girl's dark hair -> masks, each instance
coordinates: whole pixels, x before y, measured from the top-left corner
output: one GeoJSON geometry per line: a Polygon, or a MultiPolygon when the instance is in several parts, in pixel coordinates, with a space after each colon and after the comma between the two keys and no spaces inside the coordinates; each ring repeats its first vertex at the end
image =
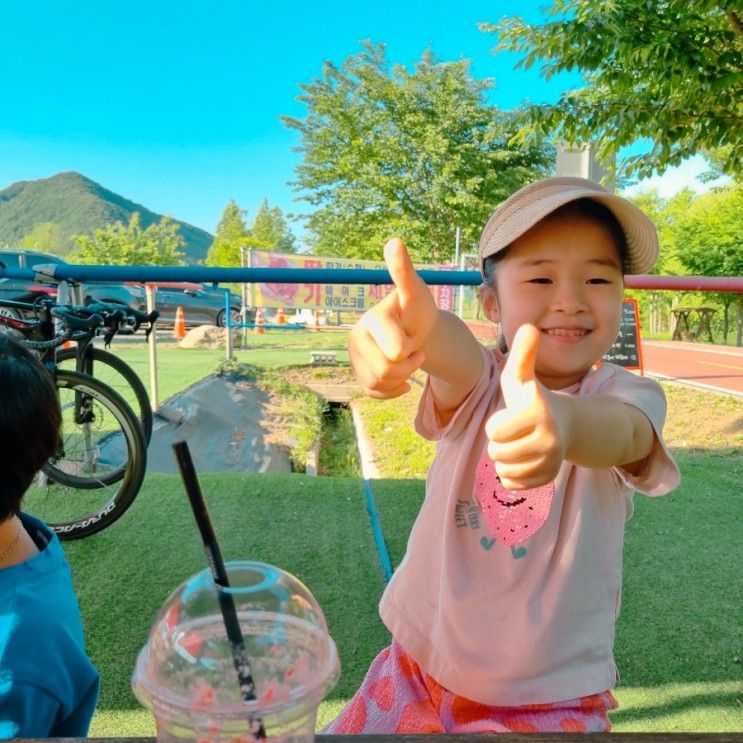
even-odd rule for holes
{"type": "MultiPolygon", "coordinates": [[[[623,274],[628,273],[628,248],[626,236],[619,222],[611,210],[599,202],[587,198],[583,198],[567,203],[549,214],[535,224],[540,224],[561,217],[578,217],[604,226],[611,236],[619,256],[623,274]]],[[[488,291],[494,291],[496,287],[496,267],[508,254],[510,246],[483,260],[483,284],[481,288],[481,300],[488,291]]],[[[497,345],[503,352],[507,350],[504,337],[500,336],[497,341],[497,345]]]]}
{"type": "Polygon", "coordinates": [[[35,356],[25,347],[8,336],[0,333],[0,521],[19,512],[23,495],[42,466],[54,453],[58,445],[61,417],[55,387],[51,376],[35,356]]]}

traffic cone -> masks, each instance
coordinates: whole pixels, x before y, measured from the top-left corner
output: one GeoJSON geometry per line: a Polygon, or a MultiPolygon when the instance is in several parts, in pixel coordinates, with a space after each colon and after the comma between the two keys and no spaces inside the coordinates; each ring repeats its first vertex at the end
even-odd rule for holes
{"type": "Polygon", "coordinates": [[[282,325],[286,323],[285,313],[284,312],[283,308],[279,308],[277,312],[277,324],[282,325]]]}
{"type": "Polygon", "coordinates": [[[184,312],[182,306],[178,306],[176,312],[173,332],[174,336],[177,340],[181,340],[185,337],[186,333],[185,328],[185,323],[184,312]]]}
{"type": "Polygon", "coordinates": [[[265,334],[263,313],[261,309],[256,309],[254,333],[257,334],[265,334]]]}

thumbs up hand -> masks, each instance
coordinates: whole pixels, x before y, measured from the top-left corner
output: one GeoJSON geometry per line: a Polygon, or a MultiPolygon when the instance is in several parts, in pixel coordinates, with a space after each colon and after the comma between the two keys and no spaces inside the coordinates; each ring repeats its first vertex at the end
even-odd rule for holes
{"type": "Polygon", "coordinates": [[[535,366],[540,337],[537,327],[528,324],[520,327],[513,340],[501,377],[501,387],[506,407],[493,414],[486,423],[486,434],[489,440],[487,452],[495,464],[495,470],[505,488],[516,490],[539,487],[554,480],[566,454],[565,434],[561,430],[561,418],[557,415],[555,394],[543,387],[536,377],[535,366]]]}
{"type": "Polygon", "coordinates": [[[366,312],[351,332],[349,339],[349,352],[352,366],[358,382],[366,394],[381,399],[397,397],[411,389],[407,379],[424,363],[423,347],[436,321],[438,311],[433,297],[425,283],[416,273],[405,246],[399,238],[392,238],[385,247],[383,255],[396,289],[378,304],[366,312]]]}

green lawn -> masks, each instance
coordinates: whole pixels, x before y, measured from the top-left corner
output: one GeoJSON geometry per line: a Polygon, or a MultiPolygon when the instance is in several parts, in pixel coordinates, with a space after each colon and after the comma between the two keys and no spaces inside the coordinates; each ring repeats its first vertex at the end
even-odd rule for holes
{"type": "MultiPolygon", "coordinates": [[[[627,527],[624,602],[617,630],[616,653],[623,679],[616,693],[621,706],[613,716],[615,731],[737,731],[743,729],[743,654],[740,609],[740,525],[743,515],[739,484],[743,481],[743,402],[669,386],[669,439],[681,466],[684,482],[676,492],[659,500],[636,496],[636,513],[627,527]]],[[[321,708],[321,722],[329,719],[357,687],[372,657],[389,639],[376,613],[383,582],[358,479],[225,474],[202,476],[202,484],[227,559],[248,558],[274,563],[301,577],[322,604],[341,655],[341,681],[321,708]]],[[[159,606],[184,578],[207,565],[179,477],[152,474],[129,512],[116,524],[93,538],[66,544],[82,606],[90,651],[102,674],[102,693],[91,734],[98,736],[154,735],[150,714],[141,709],[128,688],[134,661],[159,606]]],[[[385,478],[371,483],[394,564],[398,564],[421,499],[430,450],[408,431],[414,403],[413,398],[381,404],[364,402],[364,414],[385,478]]],[[[190,351],[161,345],[158,360],[162,382],[173,392],[215,369],[223,351],[190,351]]],[[[262,347],[238,352],[238,360],[277,367],[293,354],[302,355],[320,334],[303,334],[314,338],[276,345],[269,336],[256,336],[262,347]]],[[[133,360],[146,358],[146,350],[121,343],[116,350],[133,360]]],[[[346,343],[333,336],[339,350],[346,343]]]]}
{"type": "MultiPolygon", "coordinates": [[[[323,707],[324,720],[353,693],[375,653],[389,641],[375,610],[383,584],[359,481],[298,475],[248,475],[231,473],[199,477],[226,560],[253,559],[275,564],[298,576],[311,589],[323,608],[342,659],[343,676],[323,707]]],[[[91,736],[119,736],[155,734],[149,714],[142,710],[130,690],[130,679],[136,657],[159,607],[181,582],[207,564],[183,487],[178,476],[151,475],[130,510],[115,524],[94,537],[65,544],[81,604],[90,654],[102,675],[101,694],[91,736]]]]}

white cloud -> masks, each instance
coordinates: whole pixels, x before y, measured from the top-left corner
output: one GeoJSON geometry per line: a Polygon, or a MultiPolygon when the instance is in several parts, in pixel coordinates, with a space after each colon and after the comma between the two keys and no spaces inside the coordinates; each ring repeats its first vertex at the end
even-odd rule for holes
{"type": "Polygon", "coordinates": [[[655,187],[660,197],[667,198],[672,196],[685,188],[689,188],[698,193],[708,192],[711,188],[731,182],[729,177],[723,177],[707,183],[698,180],[698,176],[708,170],[709,166],[701,155],[697,155],[674,167],[670,167],[662,174],[643,179],[623,191],[623,195],[632,196],[655,187]]]}

